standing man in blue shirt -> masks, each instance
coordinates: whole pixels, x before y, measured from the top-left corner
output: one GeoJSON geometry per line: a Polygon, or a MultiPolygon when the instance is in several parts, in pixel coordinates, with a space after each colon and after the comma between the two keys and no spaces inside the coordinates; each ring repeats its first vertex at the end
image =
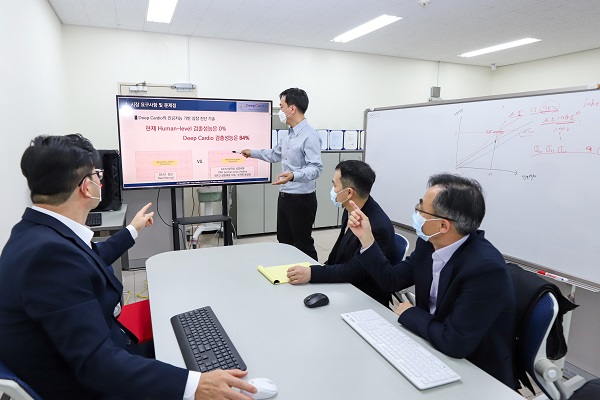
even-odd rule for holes
{"type": "Polygon", "coordinates": [[[309,100],[305,91],[298,88],[290,88],[280,93],[280,106],[279,117],[282,123],[287,123],[290,127],[289,132],[273,149],[253,150],[246,149],[241,152],[246,158],[250,157],[273,163],[281,161],[282,165],[282,173],[278,175],[274,185],[280,185],[277,215],[277,237],[279,242],[293,245],[317,261],[317,254],[312,236],[312,227],[314,223],[317,209],[316,182],[322,171],[323,167],[321,159],[321,138],[307,122],[304,115],[308,107],[309,100]]]}

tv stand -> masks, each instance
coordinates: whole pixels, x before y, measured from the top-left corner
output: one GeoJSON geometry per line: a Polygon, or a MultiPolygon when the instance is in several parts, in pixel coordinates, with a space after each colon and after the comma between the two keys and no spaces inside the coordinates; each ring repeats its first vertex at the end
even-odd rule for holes
{"type": "Polygon", "coordinates": [[[180,233],[179,226],[216,222],[219,222],[223,224],[224,245],[228,246],[233,244],[232,233],[233,229],[232,225],[231,218],[228,214],[227,186],[222,184],[222,194],[221,198],[222,204],[222,215],[215,215],[197,216],[177,218],[175,187],[171,189],[172,224],[173,234],[173,242],[174,250],[180,250],[180,233]]]}

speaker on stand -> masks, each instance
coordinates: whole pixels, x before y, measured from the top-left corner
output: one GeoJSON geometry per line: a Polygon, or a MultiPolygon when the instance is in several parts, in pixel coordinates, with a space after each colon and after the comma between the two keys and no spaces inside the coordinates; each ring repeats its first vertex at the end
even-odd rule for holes
{"type": "Polygon", "coordinates": [[[117,150],[98,150],[99,155],[102,162],[102,167],[104,170],[104,174],[101,191],[102,195],[102,199],[99,204],[100,205],[91,211],[101,211],[120,210],[122,202],[121,195],[121,179],[120,156],[117,150]]]}

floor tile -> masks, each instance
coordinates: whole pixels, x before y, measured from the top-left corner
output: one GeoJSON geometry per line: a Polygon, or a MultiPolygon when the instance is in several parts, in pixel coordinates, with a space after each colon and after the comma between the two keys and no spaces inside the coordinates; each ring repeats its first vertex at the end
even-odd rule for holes
{"type": "Polygon", "coordinates": [[[273,241],[271,235],[257,235],[253,236],[248,236],[242,237],[237,239],[237,244],[241,244],[262,243],[272,243],[273,241]]]}
{"type": "Polygon", "coordinates": [[[323,263],[328,259],[330,252],[330,250],[323,250],[317,249],[318,261],[318,262],[322,264],[323,263]]]}
{"type": "Polygon", "coordinates": [[[319,247],[324,250],[331,250],[333,247],[339,235],[339,228],[332,229],[327,229],[313,230],[312,235],[315,242],[315,245],[319,247]]]}
{"type": "Polygon", "coordinates": [[[122,271],[122,275],[123,281],[122,280],[123,287],[123,291],[125,292],[130,291],[134,291],[135,290],[134,285],[135,287],[135,279],[134,277],[135,271],[122,271]]]}
{"type": "Polygon", "coordinates": [[[124,304],[130,304],[148,298],[148,293],[146,283],[146,270],[137,270],[133,272],[133,287],[130,286],[126,291],[124,287],[124,304]]]}

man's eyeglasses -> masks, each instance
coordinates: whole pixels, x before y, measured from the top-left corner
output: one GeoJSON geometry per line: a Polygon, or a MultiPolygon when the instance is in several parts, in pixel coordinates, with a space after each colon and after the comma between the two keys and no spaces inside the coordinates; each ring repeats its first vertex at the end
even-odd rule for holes
{"type": "Polygon", "coordinates": [[[86,178],[96,175],[98,176],[99,180],[102,180],[103,178],[104,170],[102,169],[94,169],[94,172],[85,175],[79,183],[78,186],[80,186],[86,178]]]}
{"type": "Polygon", "coordinates": [[[416,204],[414,209],[416,213],[417,212],[422,213],[435,217],[439,218],[444,219],[455,222],[453,219],[446,217],[442,216],[432,213],[427,212],[420,209],[419,207],[421,204],[420,202],[416,204]]]}

